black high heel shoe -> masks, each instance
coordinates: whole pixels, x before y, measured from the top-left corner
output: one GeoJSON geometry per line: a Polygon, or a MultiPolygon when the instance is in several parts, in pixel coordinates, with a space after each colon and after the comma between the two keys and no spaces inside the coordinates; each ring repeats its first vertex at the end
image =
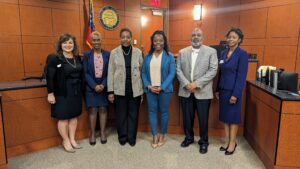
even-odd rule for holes
{"type": "Polygon", "coordinates": [[[227,151],[228,147],[228,145],[225,149],[222,145],[219,149],[219,151],[227,151]]]}
{"type": "Polygon", "coordinates": [[[105,135],[101,135],[100,138],[101,145],[102,144],[106,144],[107,142],[107,137],[106,139],[105,135]],[[105,139],[102,139],[103,138],[105,139]]]}
{"type": "Polygon", "coordinates": [[[92,139],[90,137],[89,142],[89,143],[91,146],[95,146],[96,145],[96,139],[94,139],[95,141],[91,141],[92,139]]]}
{"type": "Polygon", "coordinates": [[[226,155],[232,155],[234,153],[237,146],[237,143],[235,143],[235,147],[234,147],[233,151],[227,151],[226,149],[225,154],[226,155]]]}
{"type": "Polygon", "coordinates": [[[93,141],[89,141],[89,144],[92,146],[96,145],[96,141],[92,142],[93,141]]]}

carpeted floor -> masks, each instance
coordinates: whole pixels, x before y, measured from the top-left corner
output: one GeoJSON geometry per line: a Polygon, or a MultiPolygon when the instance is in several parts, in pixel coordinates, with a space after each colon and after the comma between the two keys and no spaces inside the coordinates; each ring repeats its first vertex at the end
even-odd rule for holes
{"type": "Polygon", "coordinates": [[[238,145],[235,153],[231,156],[225,156],[224,152],[220,152],[219,148],[221,144],[221,140],[216,138],[210,138],[210,143],[208,153],[204,155],[200,154],[196,142],[192,145],[186,148],[181,148],[180,144],[184,137],[181,135],[168,135],[166,144],[159,148],[154,149],[150,146],[151,138],[150,133],[138,133],[138,137],[136,147],[131,147],[128,143],[124,146],[120,146],[117,140],[117,136],[116,132],[112,132],[108,137],[108,144],[101,145],[98,137],[96,146],[89,146],[88,139],[80,140],[79,142],[84,149],[77,150],[76,153],[66,153],[61,146],[9,159],[8,163],[9,169],[201,169],[263,169],[265,168],[263,164],[244,138],[238,138],[238,145]]]}

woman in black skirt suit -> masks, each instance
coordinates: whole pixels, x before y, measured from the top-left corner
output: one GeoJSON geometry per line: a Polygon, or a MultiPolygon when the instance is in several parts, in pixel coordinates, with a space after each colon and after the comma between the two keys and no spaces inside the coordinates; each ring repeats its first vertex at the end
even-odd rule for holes
{"type": "Polygon", "coordinates": [[[107,93],[107,73],[109,57],[110,53],[106,51],[101,48],[101,40],[102,42],[101,34],[97,31],[92,32],[92,39],[93,49],[85,53],[84,52],[83,61],[85,75],[85,79],[87,83],[86,88],[86,104],[88,108],[90,124],[90,129],[91,131],[89,141],[90,145],[96,145],[95,133],[95,129],[97,116],[97,112],[99,112],[100,132],[100,139],[102,144],[105,144],[107,141],[105,134],[105,130],[107,118],[107,108],[108,104],[107,93]]]}
{"type": "Polygon", "coordinates": [[[76,42],[75,37],[70,34],[66,33],[60,36],[56,44],[56,53],[48,55],[47,62],[47,81],[48,97],[48,101],[51,105],[51,116],[58,120],[58,130],[63,140],[62,144],[64,148],[67,152],[75,152],[75,149],[80,149],[81,147],[76,143],[75,138],[75,134],[77,126],[77,117],[81,114],[82,110],[82,91],[83,67],[80,58],[78,54],[78,48],[76,42]]]}

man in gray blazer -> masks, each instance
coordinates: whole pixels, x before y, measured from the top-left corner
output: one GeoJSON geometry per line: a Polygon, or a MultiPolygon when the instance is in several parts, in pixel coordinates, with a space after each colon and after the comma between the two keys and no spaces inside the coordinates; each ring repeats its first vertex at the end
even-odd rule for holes
{"type": "Polygon", "coordinates": [[[213,79],[217,73],[218,63],[217,53],[215,49],[202,44],[203,42],[203,34],[201,29],[195,28],[192,33],[191,42],[192,45],[180,50],[177,59],[177,77],[180,83],[179,90],[180,101],[182,106],[183,118],[183,124],[185,135],[185,140],[181,143],[181,147],[187,147],[194,142],[194,138],[193,125],[195,114],[195,110],[197,110],[200,129],[200,139],[198,143],[200,146],[199,150],[201,154],[207,153],[208,145],[208,116],[209,112],[210,102],[213,97],[213,92],[212,88],[213,84],[213,79]]]}

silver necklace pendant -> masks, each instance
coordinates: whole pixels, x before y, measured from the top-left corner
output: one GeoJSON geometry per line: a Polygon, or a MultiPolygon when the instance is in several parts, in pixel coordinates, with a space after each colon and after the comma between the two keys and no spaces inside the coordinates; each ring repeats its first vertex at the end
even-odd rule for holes
{"type": "Polygon", "coordinates": [[[128,53],[127,53],[122,49],[124,55],[127,56],[129,55],[132,48],[130,44],[130,47],[128,53]]]}
{"type": "Polygon", "coordinates": [[[65,58],[65,59],[69,65],[70,65],[74,68],[76,68],[76,60],[77,59],[73,58],[74,64],[70,63],[66,57],[65,58]]]}

